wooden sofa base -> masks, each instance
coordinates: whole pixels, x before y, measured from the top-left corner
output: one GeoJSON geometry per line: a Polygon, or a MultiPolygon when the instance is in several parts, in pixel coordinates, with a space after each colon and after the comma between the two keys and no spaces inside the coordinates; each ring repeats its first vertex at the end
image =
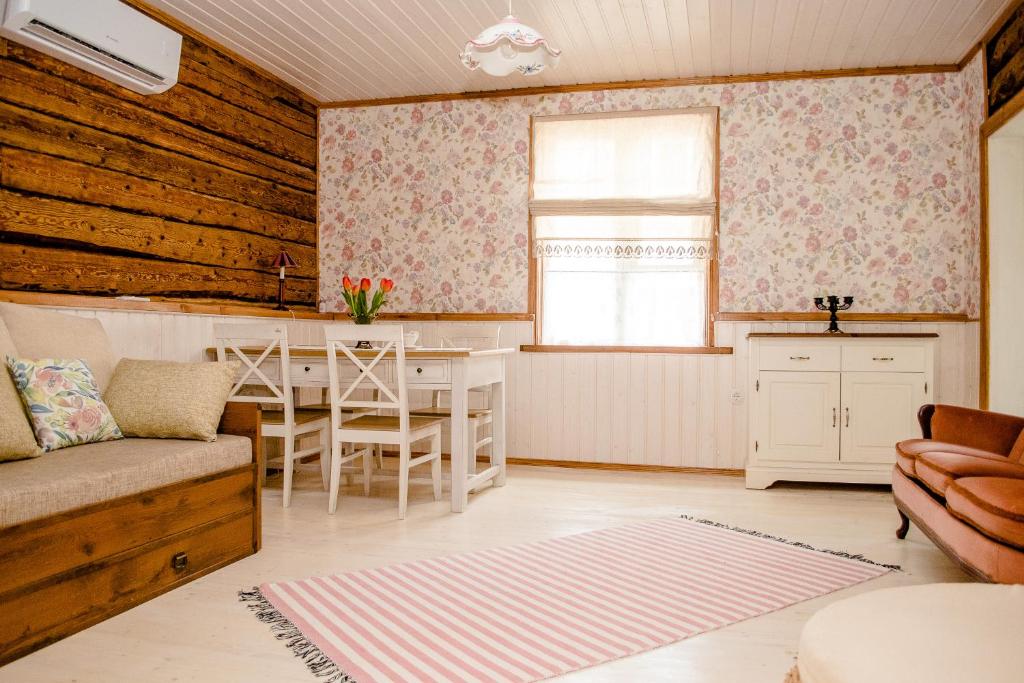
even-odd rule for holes
{"type": "Polygon", "coordinates": [[[253,443],[253,463],[244,466],[34,520],[0,530],[0,666],[260,550],[259,411],[253,404],[230,404],[221,423],[221,432],[249,436],[253,443]]]}
{"type": "Polygon", "coordinates": [[[919,485],[897,468],[893,471],[893,493],[901,524],[896,534],[900,538],[906,537],[907,519],[921,530],[934,544],[971,576],[985,582],[1000,583],[1024,583],[1024,553],[991,539],[953,516],[946,508],[919,485]]]}

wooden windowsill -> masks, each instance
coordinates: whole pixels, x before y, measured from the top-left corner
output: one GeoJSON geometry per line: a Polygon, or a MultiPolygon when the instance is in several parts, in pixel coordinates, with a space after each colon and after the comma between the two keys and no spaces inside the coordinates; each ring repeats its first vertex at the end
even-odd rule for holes
{"type": "Polygon", "coordinates": [[[733,347],[706,347],[640,346],[593,346],[524,344],[520,346],[520,351],[530,353],[634,353],[659,354],[710,355],[733,355],[733,347]]]}

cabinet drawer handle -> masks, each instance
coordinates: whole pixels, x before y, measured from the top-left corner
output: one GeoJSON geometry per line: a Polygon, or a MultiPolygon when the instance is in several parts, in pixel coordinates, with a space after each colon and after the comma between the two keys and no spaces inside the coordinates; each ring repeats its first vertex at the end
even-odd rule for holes
{"type": "Polygon", "coordinates": [[[417,367],[416,370],[417,374],[422,374],[423,370],[423,368],[421,367],[417,367]]]}
{"type": "Polygon", "coordinates": [[[304,369],[305,372],[309,372],[311,370],[310,366],[305,366],[304,369]]]}
{"type": "Polygon", "coordinates": [[[893,361],[895,357],[873,357],[872,361],[893,361]]]}
{"type": "Polygon", "coordinates": [[[799,361],[805,361],[810,360],[810,356],[789,356],[790,360],[799,361]]]}
{"type": "Polygon", "coordinates": [[[171,559],[171,566],[176,571],[184,571],[188,565],[188,556],[186,552],[178,552],[171,559]]]}

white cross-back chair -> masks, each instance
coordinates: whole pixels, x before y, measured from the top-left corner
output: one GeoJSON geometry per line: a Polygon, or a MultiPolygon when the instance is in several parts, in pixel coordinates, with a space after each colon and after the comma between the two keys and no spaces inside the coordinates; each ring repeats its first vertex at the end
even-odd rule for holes
{"type": "Polygon", "coordinates": [[[239,359],[243,364],[242,373],[230,392],[229,401],[252,402],[273,407],[261,413],[261,431],[263,436],[283,438],[283,506],[290,506],[293,476],[297,460],[315,454],[320,455],[320,469],[324,488],[329,487],[330,411],[295,408],[291,379],[287,327],[283,324],[214,324],[214,330],[218,361],[239,359]],[[319,439],[316,446],[299,450],[295,449],[296,441],[301,437],[314,435],[319,439]]]}
{"type": "MultiPolygon", "coordinates": [[[[446,348],[468,348],[474,350],[498,349],[501,325],[473,325],[454,328],[442,333],[442,346],[446,348]]],[[[489,407],[489,387],[471,390],[475,394],[485,395],[485,407],[470,407],[468,411],[468,442],[470,446],[467,459],[467,472],[473,475],[476,471],[476,457],[481,448],[489,445],[494,441],[491,435],[480,437],[480,428],[493,423],[493,414],[489,407]]],[[[442,390],[435,390],[432,395],[431,406],[411,409],[410,414],[414,416],[436,417],[444,419],[451,419],[451,409],[441,405],[442,390]]]]}
{"type": "Polygon", "coordinates": [[[402,327],[398,325],[376,325],[332,324],[325,326],[325,340],[327,349],[332,413],[331,460],[329,512],[335,513],[342,466],[358,457],[362,459],[365,492],[368,496],[372,474],[372,463],[369,444],[397,445],[399,449],[399,518],[404,519],[406,514],[410,468],[429,462],[435,501],[441,498],[441,418],[410,417],[406,381],[406,362],[402,327]],[[364,415],[342,422],[342,411],[359,408],[394,411],[397,415],[364,415]],[[429,452],[413,458],[411,450],[412,443],[429,440],[429,452]],[[347,345],[362,340],[375,343],[376,349],[357,352],[347,345]],[[394,354],[394,382],[387,383],[387,364],[382,362],[390,353],[394,354]],[[377,392],[371,400],[359,400],[355,396],[360,389],[371,389],[377,392]],[[358,445],[354,453],[344,454],[344,446],[348,443],[358,445]]]}

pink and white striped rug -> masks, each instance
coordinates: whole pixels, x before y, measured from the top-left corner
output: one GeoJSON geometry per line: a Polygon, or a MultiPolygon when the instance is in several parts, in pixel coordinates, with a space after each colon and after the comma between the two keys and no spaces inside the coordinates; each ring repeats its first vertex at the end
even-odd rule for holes
{"type": "Polygon", "coordinates": [[[722,526],[711,522],[685,518],[653,521],[526,544],[296,581],[269,583],[239,595],[313,673],[329,682],[536,681],[648,650],[863,582],[896,568],[722,526]]]}

